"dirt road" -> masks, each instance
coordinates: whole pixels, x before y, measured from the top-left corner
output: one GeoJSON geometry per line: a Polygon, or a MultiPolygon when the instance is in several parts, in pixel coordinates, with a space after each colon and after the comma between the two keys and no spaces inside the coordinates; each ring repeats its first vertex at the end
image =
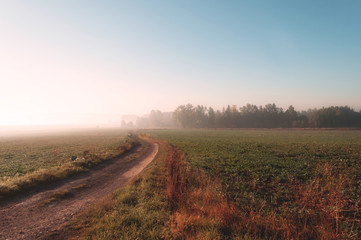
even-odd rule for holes
{"type": "Polygon", "coordinates": [[[41,239],[48,235],[61,229],[63,224],[101,198],[128,182],[145,168],[153,159],[158,151],[158,145],[146,142],[141,142],[141,145],[122,157],[102,163],[89,172],[70,179],[64,180],[60,183],[54,184],[36,192],[31,193],[26,196],[18,197],[0,205],[0,239],[41,239]]]}

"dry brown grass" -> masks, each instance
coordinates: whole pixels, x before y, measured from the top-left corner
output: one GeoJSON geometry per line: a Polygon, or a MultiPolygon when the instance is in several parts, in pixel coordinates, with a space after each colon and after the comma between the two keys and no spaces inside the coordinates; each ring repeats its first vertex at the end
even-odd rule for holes
{"type": "Polygon", "coordinates": [[[359,222],[360,212],[359,203],[350,201],[347,195],[347,190],[350,182],[346,174],[341,171],[337,171],[330,163],[325,163],[317,167],[318,175],[307,183],[302,184],[294,180],[290,187],[292,191],[290,199],[294,204],[295,208],[291,209],[286,204],[282,210],[282,215],[272,212],[265,215],[258,214],[258,218],[255,222],[262,223],[267,226],[267,222],[272,223],[273,227],[272,232],[287,239],[358,239],[354,232],[354,224],[359,222]],[[297,211],[291,212],[296,209],[297,211]]]}
{"type": "Polygon", "coordinates": [[[236,212],[234,206],[228,203],[225,198],[221,193],[221,184],[213,180],[200,171],[193,171],[183,162],[184,155],[176,150],[171,151],[166,160],[167,166],[167,186],[166,193],[173,211],[168,224],[165,229],[165,238],[186,239],[220,239],[231,232],[229,228],[236,221],[236,212]]]}
{"type": "Polygon", "coordinates": [[[354,225],[360,222],[360,208],[359,203],[351,202],[346,194],[350,182],[346,174],[336,169],[329,163],[317,166],[318,176],[305,183],[292,181],[290,187],[289,201],[284,204],[280,209],[271,209],[265,205],[259,207],[249,206],[247,210],[242,211],[236,208],[232,203],[228,202],[222,193],[221,183],[211,178],[200,171],[191,170],[184,161],[184,155],[176,150],[172,150],[166,159],[167,167],[167,186],[166,193],[173,212],[164,231],[165,238],[186,239],[237,239],[241,238],[260,239],[358,239],[354,232],[354,225]]]}
{"type": "Polygon", "coordinates": [[[181,204],[184,199],[184,193],[186,185],[185,184],[185,170],[183,162],[179,159],[182,159],[184,155],[177,151],[171,151],[167,157],[166,161],[167,165],[167,183],[166,194],[173,210],[177,209],[178,205],[181,204]]]}
{"type": "Polygon", "coordinates": [[[247,213],[240,213],[239,220],[242,224],[239,230],[247,235],[260,238],[305,239],[358,239],[354,231],[354,224],[359,222],[360,212],[359,203],[350,201],[346,191],[349,186],[349,179],[345,173],[336,171],[334,167],[330,164],[326,163],[318,166],[318,176],[308,182],[303,184],[294,180],[291,184],[290,202],[284,204],[280,210],[271,210],[265,211],[261,208],[257,210],[252,209],[247,213]]]}
{"type": "Polygon", "coordinates": [[[358,219],[360,212],[359,203],[350,201],[347,195],[347,190],[350,186],[350,181],[346,173],[339,171],[330,164],[326,162],[325,164],[319,165],[317,169],[318,173],[317,177],[313,179],[307,184],[294,184],[295,200],[296,204],[301,208],[300,218],[303,228],[300,233],[300,236],[311,236],[320,239],[356,239],[352,231],[355,223],[361,221],[358,219]],[[346,224],[351,229],[345,229],[346,224]]]}

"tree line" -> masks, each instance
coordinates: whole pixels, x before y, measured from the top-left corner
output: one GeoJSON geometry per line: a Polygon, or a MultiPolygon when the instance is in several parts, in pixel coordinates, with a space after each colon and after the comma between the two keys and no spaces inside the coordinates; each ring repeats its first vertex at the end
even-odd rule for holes
{"type": "Polygon", "coordinates": [[[173,113],[171,112],[162,112],[158,110],[152,110],[149,115],[141,117],[136,118],[136,127],[139,128],[174,128],[178,127],[177,122],[173,117],[173,113]]]}
{"type": "Polygon", "coordinates": [[[296,111],[294,107],[290,106],[285,110],[273,104],[268,104],[264,106],[260,106],[249,104],[238,108],[236,105],[228,106],[220,110],[215,110],[211,107],[207,107],[202,105],[193,106],[192,104],[178,106],[173,113],[163,113],[160,111],[152,111],[148,117],[138,118],[136,123],[137,127],[145,128],[148,127],[170,127],[193,128],[357,128],[361,127],[361,111],[357,112],[347,106],[335,106],[318,109],[310,109],[307,111],[296,111]]]}

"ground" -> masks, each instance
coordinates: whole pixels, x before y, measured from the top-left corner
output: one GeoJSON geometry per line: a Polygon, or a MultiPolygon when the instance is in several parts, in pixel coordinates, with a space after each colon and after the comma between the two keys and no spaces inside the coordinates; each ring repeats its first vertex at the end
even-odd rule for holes
{"type": "Polygon", "coordinates": [[[153,159],[158,151],[158,145],[153,143],[142,141],[141,145],[122,157],[102,163],[94,169],[88,172],[66,180],[49,185],[45,188],[35,190],[8,200],[0,204],[0,239],[63,239],[67,234],[63,228],[64,224],[76,215],[106,195],[130,181],[135,176],[143,170],[153,159]]]}

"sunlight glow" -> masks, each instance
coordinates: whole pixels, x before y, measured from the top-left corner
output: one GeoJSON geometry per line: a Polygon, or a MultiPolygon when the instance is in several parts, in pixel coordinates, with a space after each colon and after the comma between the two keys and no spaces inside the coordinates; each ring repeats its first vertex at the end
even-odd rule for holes
{"type": "Polygon", "coordinates": [[[89,3],[85,9],[82,2],[59,2],[9,1],[3,3],[0,12],[0,126],[17,125],[98,124],[119,123],[123,114],[143,115],[154,109],[171,112],[180,104],[199,104],[221,108],[229,104],[241,106],[247,103],[262,105],[273,103],[285,108],[292,104],[299,110],[332,105],[348,105],[357,110],[361,109],[359,91],[361,84],[358,78],[361,72],[360,32],[352,30],[361,20],[354,6],[346,6],[349,12],[344,12],[336,6],[331,6],[328,13],[313,12],[306,4],[296,11],[292,3],[259,5],[248,2],[227,4],[219,3],[205,7],[200,3],[184,2],[176,4],[155,4],[149,9],[146,1],[138,4],[128,1],[121,3],[89,3]],[[340,13],[342,23],[335,22],[332,13],[340,13]],[[292,15],[286,14],[291,10],[296,12],[292,15]]]}

